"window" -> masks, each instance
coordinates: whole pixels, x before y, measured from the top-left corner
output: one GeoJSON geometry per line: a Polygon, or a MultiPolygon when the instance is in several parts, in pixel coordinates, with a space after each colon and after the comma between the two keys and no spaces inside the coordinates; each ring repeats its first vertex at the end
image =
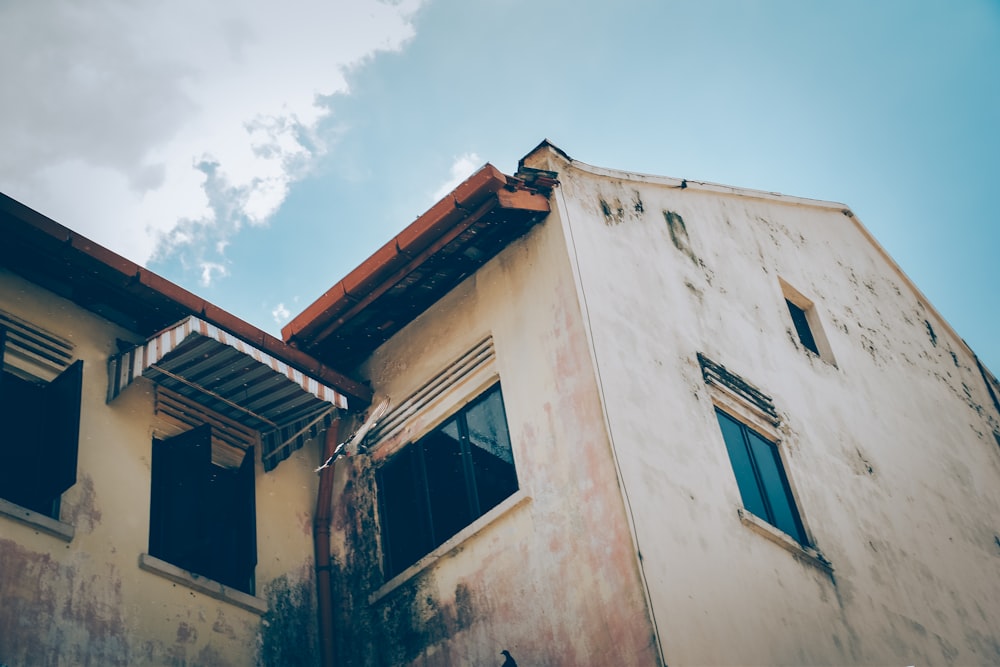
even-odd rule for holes
{"type": "Polygon", "coordinates": [[[716,413],[745,509],[789,535],[801,544],[808,544],[804,529],[782,464],[777,444],[768,440],[742,423],[717,408],[716,413]]]}
{"type": "Polygon", "coordinates": [[[0,498],[49,517],[58,519],[61,494],[75,484],[76,478],[83,362],[79,360],[65,368],[53,381],[47,382],[3,366],[8,331],[0,326],[0,498]]]}
{"type": "Polygon", "coordinates": [[[802,345],[807,349],[818,355],[819,351],[807,320],[806,311],[801,308],[789,300],[784,299],[790,313],[798,338],[802,345]]]}
{"type": "Polygon", "coordinates": [[[791,318],[794,330],[795,338],[804,348],[832,365],[836,365],[833,357],[832,350],[824,334],[818,313],[813,302],[785,281],[779,277],[779,283],[786,307],[791,318]]]}
{"type": "Polygon", "coordinates": [[[500,386],[496,384],[418,441],[407,445],[379,468],[378,487],[382,517],[382,537],[387,577],[392,577],[408,567],[515,492],[518,486],[500,386]]]}
{"type": "Polygon", "coordinates": [[[184,569],[249,594],[254,594],[254,570],[256,563],[256,533],[253,449],[248,450],[237,467],[229,468],[213,463],[211,426],[206,424],[169,439],[153,441],[149,549],[151,555],[184,569]]]}

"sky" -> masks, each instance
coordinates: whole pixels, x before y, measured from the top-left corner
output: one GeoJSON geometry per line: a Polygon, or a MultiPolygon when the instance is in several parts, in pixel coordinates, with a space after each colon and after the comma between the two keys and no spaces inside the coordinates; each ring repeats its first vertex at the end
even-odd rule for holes
{"type": "Polygon", "coordinates": [[[0,191],[145,266],[272,334],[485,161],[508,173],[544,137],[587,164],[846,203],[992,372],[1000,374],[1000,229],[995,211],[1000,173],[1000,0],[843,0],[833,3],[780,0],[616,0],[299,0],[271,1],[0,0],[0,191]]]}

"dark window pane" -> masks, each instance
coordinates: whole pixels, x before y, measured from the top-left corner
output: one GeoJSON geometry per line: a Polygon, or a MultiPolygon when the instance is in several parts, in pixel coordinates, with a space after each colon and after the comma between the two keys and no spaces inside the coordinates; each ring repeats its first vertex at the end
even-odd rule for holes
{"type": "Polygon", "coordinates": [[[4,373],[0,388],[0,405],[2,420],[2,435],[0,441],[0,496],[9,501],[48,516],[53,514],[53,496],[42,488],[48,464],[40,439],[43,425],[47,419],[44,409],[45,386],[40,383],[30,382],[12,374],[4,373]]]}
{"type": "Polygon", "coordinates": [[[424,437],[419,444],[423,451],[434,546],[441,544],[471,522],[472,516],[460,444],[457,434],[457,426],[453,420],[424,437]]]}
{"type": "Polygon", "coordinates": [[[440,426],[436,429],[449,438],[455,441],[458,441],[460,437],[458,423],[456,419],[452,419],[440,426]]]}
{"type": "Polygon", "coordinates": [[[805,536],[794,503],[776,445],[762,438],[752,431],[746,429],[747,434],[756,463],[759,475],[772,512],[771,523],[800,542],[805,543],[805,536]]]}
{"type": "Polygon", "coordinates": [[[484,513],[512,494],[518,487],[500,387],[496,387],[466,412],[470,448],[480,513],[484,513]]]}
{"type": "Polygon", "coordinates": [[[753,466],[744,436],[744,427],[723,412],[717,410],[717,415],[743,502],[745,508],[757,516],[769,521],[768,512],[757,481],[753,466]]]}
{"type": "Polygon", "coordinates": [[[790,301],[786,299],[786,303],[792,318],[799,339],[803,346],[815,353],[819,354],[817,346],[807,320],[806,312],[790,301]]]}
{"type": "MultiPolygon", "coordinates": [[[[83,361],[77,361],[50,383],[28,381],[15,375],[0,371],[0,497],[45,515],[58,519],[58,502],[62,493],[76,482],[80,403],[83,361]]],[[[0,353],[4,340],[0,336],[0,353]]]]}
{"type": "Polygon", "coordinates": [[[379,472],[379,488],[382,507],[383,533],[383,549],[386,555],[388,576],[392,576],[406,568],[431,549],[426,512],[426,499],[422,484],[418,484],[418,477],[415,465],[414,447],[408,447],[384,463],[379,472]]]}
{"type": "Polygon", "coordinates": [[[256,563],[256,533],[253,449],[248,450],[239,469],[224,468],[211,462],[212,433],[210,425],[202,425],[172,438],[153,442],[149,553],[186,570],[247,593],[254,594],[254,570],[256,563]]]}
{"type": "Polygon", "coordinates": [[[422,439],[406,447],[381,467],[378,481],[383,523],[383,551],[385,555],[387,576],[393,576],[456,534],[518,488],[500,389],[498,384],[422,439]]]}

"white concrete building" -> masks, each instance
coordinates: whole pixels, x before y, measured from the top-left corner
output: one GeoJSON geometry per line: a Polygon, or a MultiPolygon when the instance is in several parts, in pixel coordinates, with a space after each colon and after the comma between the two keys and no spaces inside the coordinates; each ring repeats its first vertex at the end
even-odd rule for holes
{"type": "Polygon", "coordinates": [[[486,166],[330,290],[284,330],[287,342],[366,381],[393,406],[368,439],[370,455],[342,460],[335,477],[333,535],[335,634],[341,664],[500,664],[504,648],[522,665],[787,664],[986,664],[1000,662],[1000,411],[997,382],[844,205],[590,167],[545,142],[526,156],[514,178],[486,166]]]}
{"type": "Polygon", "coordinates": [[[275,338],[4,196],[0,204],[0,665],[500,665],[507,650],[521,665],[860,664],[1000,664],[1000,384],[843,205],[590,167],[543,141],[510,177],[486,165],[324,294],[275,338]],[[387,397],[389,411],[339,459],[331,455],[363,413],[387,397]]]}

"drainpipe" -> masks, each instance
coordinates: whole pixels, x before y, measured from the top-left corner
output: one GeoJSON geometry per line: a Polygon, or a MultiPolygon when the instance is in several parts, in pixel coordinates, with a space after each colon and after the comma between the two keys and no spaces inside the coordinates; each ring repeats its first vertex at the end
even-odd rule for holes
{"type": "MultiPolygon", "coordinates": [[[[333,630],[333,604],[331,582],[331,546],[332,498],[335,466],[331,465],[320,471],[320,477],[316,511],[314,515],[314,555],[318,596],[318,619],[322,667],[333,667],[335,663],[334,655],[335,649],[333,630]]],[[[340,428],[340,419],[332,421],[326,432],[321,460],[325,461],[332,457],[337,447],[340,428]]]]}

